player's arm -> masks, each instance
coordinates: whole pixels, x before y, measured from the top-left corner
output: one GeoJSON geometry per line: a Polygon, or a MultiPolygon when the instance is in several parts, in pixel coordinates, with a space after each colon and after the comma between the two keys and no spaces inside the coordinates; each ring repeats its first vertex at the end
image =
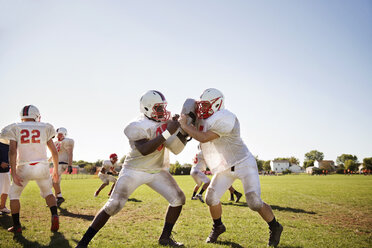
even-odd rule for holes
{"type": "Polygon", "coordinates": [[[58,174],[58,165],[59,161],[58,154],[57,150],[52,139],[50,139],[47,143],[47,145],[52,155],[53,165],[53,178],[54,182],[58,182],[59,177],[58,174]]]}
{"type": "Polygon", "coordinates": [[[72,166],[73,158],[73,147],[69,147],[66,149],[68,156],[68,166],[72,166]]]}
{"type": "Polygon", "coordinates": [[[205,143],[211,141],[220,137],[220,136],[212,131],[208,130],[207,132],[199,131],[197,129],[194,125],[190,124],[191,125],[187,125],[187,119],[186,115],[182,114],[180,119],[179,122],[183,130],[188,133],[189,136],[202,143],[205,143]]]}
{"type": "Polygon", "coordinates": [[[9,158],[9,162],[11,169],[11,173],[13,180],[14,183],[19,186],[22,186],[22,180],[17,174],[16,168],[17,150],[17,142],[13,140],[10,140],[9,147],[9,155],[8,153],[9,158]]]}
{"type": "MultiPolygon", "coordinates": [[[[155,151],[158,147],[164,143],[166,139],[163,135],[160,135],[151,140],[147,139],[143,139],[135,141],[134,143],[136,147],[141,154],[145,156],[155,151]]],[[[167,131],[171,134],[172,134],[178,129],[180,125],[178,121],[173,120],[167,122],[167,130],[164,132],[168,132],[167,131]]]]}

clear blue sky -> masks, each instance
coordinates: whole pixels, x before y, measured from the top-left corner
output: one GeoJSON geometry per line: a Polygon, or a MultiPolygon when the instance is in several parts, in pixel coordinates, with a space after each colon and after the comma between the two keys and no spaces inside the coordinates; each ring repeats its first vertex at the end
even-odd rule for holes
{"type": "MultiPolygon", "coordinates": [[[[34,104],[40,109],[43,121],[53,124],[56,128],[62,126],[68,129],[70,137],[75,140],[75,160],[88,160],[107,159],[110,153],[115,152],[121,157],[127,153],[129,146],[123,131],[125,125],[139,114],[139,98],[143,92],[153,88],[163,92],[168,101],[168,108],[174,113],[179,112],[186,97],[197,98],[205,88],[216,87],[225,94],[227,108],[237,115],[241,123],[241,134],[252,153],[265,161],[277,157],[294,156],[303,161],[305,152],[316,149],[324,153],[326,159],[334,160],[343,153],[357,155],[360,161],[365,157],[372,157],[372,1],[170,1],[77,1],[56,1],[44,0],[6,1],[0,0],[0,84],[1,88],[0,127],[19,121],[19,111],[25,104],[34,104]]],[[[197,142],[190,142],[184,152],[171,160],[189,164],[196,151],[197,142]]]]}

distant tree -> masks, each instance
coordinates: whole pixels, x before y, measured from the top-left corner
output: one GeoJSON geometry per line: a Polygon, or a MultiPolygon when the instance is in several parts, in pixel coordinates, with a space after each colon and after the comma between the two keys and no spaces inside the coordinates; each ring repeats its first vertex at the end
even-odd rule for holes
{"type": "Polygon", "coordinates": [[[345,163],[345,169],[350,169],[352,171],[356,171],[358,168],[358,164],[352,160],[346,160],[345,163]]]}
{"type": "Polygon", "coordinates": [[[307,160],[309,161],[304,161],[303,166],[303,168],[305,168],[309,167],[314,166],[314,160],[307,160]]]}
{"type": "Polygon", "coordinates": [[[263,165],[265,161],[263,160],[258,159],[258,156],[255,156],[256,161],[258,169],[258,171],[262,171],[263,169],[263,165]]]}
{"type": "Polygon", "coordinates": [[[300,163],[299,159],[295,158],[297,157],[292,156],[290,157],[280,157],[273,159],[276,160],[288,160],[290,164],[295,164],[299,165],[300,163]]]}
{"type": "Polygon", "coordinates": [[[364,168],[368,170],[368,169],[371,170],[372,170],[372,157],[368,158],[364,158],[363,161],[364,168]]]}
{"type": "Polygon", "coordinates": [[[101,167],[103,163],[103,160],[98,160],[93,164],[97,167],[101,167]]]}
{"type": "Polygon", "coordinates": [[[357,156],[349,154],[343,154],[339,156],[338,156],[336,160],[336,164],[339,165],[343,165],[344,167],[345,161],[349,160],[353,160],[356,163],[358,163],[358,159],[357,156]]]}
{"type": "Polygon", "coordinates": [[[305,154],[305,161],[309,161],[311,160],[315,161],[317,161],[315,160],[320,161],[324,159],[324,155],[323,153],[316,150],[313,150],[305,154]]]}
{"type": "Polygon", "coordinates": [[[263,170],[266,171],[271,171],[270,161],[271,162],[269,159],[268,161],[264,161],[263,166],[263,170]]]}

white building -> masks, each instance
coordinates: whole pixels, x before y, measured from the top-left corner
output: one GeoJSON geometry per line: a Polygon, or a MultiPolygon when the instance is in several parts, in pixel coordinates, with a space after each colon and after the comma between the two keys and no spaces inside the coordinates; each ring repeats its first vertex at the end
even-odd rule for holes
{"type": "Polygon", "coordinates": [[[270,164],[271,170],[277,173],[280,173],[288,169],[289,170],[294,173],[299,173],[303,172],[302,168],[299,165],[295,164],[289,164],[291,163],[287,160],[274,160],[270,162],[270,164]]]}

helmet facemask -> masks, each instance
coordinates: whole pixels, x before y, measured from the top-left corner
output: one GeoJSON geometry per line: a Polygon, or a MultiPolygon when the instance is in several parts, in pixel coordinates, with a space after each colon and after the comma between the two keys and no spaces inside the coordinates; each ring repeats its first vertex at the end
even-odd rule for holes
{"type": "Polygon", "coordinates": [[[221,97],[217,97],[219,98],[212,99],[211,101],[204,100],[200,101],[197,101],[197,110],[196,108],[197,117],[200,119],[206,119],[213,115],[216,111],[220,110],[223,102],[223,98],[222,100],[221,97]]]}
{"type": "Polygon", "coordinates": [[[160,103],[154,104],[151,115],[149,118],[156,120],[154,121],[164,122],[168,120],[169,120],[170,116],[170,112],[166,110],[166,106],[167,106],[166,102],[164,103],[160,103]]]}

